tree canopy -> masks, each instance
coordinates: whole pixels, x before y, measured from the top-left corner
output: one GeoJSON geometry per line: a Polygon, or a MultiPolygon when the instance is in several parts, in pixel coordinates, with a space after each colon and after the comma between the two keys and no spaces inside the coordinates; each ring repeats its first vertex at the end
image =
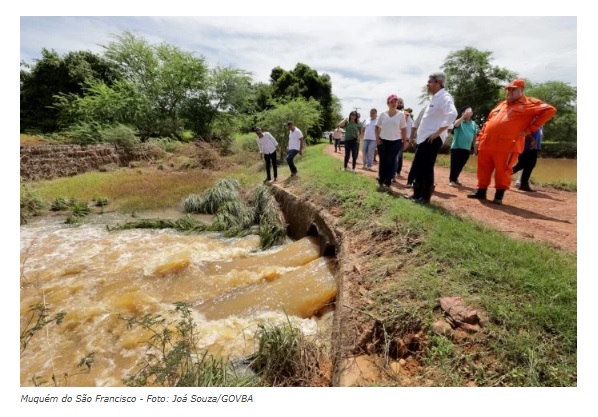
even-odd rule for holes
{"type": "Polygon", "coordinates": [[[515,73],[507,69],[491,65],[492,51],[482,51],[472,47],[467,47],[461,50],[450,52],[441,67],[446,75],[446,89],[453,96],[456,108],[460,113],[464,106],[472,106],[477,121],[482,122],[499,101],[504,99],[504,85],[517,76],[515,73]]]}
{"type": "Polygon", "coordinates": [[[61,57],[56,51],[43,48],[41,52],[43,57],[33,64],[21,63],[20,78],[20,131],[35,131],[45,133],[52,133],[59,129],[58,121],[60,110],[54,107],[55,96],[60,94],[71,95],[79,97],[83,96],[87,87],[96,82],[102,82],[107,85],[111,85],[122,77],[116,66],[109,61],[89,51],[78,51],[70,52],[61,57]]]}

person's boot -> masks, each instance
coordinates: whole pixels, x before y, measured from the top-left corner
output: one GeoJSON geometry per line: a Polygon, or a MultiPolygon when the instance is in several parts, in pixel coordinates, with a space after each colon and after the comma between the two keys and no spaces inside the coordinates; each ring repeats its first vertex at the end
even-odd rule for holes
{"type": "Polygon", "coordinates": [[[468,194],[467,197],[476,199],[485,200],[487,197],[487,189],[477,189],[477,191],[473,193],[468,194]]]}
{"type": "Polygon", "coordinates": [[[416,200],[417,203],[424,204],[429,204],[433,193],[435,188],[435,184],[430,186],[425,186],[422,195],[422,197],[416,200]]]}
{"type": "Polygon", "coordinates": [[[518,187],[519,190],[529,192],[535,192],[535,190],[531,189],[529,185],[530,184],[520,184],[518,187]]]}
{"type": "Polygon", "coordinates": [[[494,200],[493,198],[493,203],[500,205],[502,204],[502,201],[504,196],[505,190],[503,189],[497,189],[495,195],[494,200]]]}
{"type": "Polygon", "coordinates": [[[413,185],[413,194],[409,195],[407,194],[403,195],[408,199],[416,201],[417,200],[423,197],[423,184],[420,182],[414,182],[413,185]]]}

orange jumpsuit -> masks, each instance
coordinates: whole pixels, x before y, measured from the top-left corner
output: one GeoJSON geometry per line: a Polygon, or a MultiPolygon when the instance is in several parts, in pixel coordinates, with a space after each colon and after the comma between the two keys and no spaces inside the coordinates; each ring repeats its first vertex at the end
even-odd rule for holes
{"type": "Polygon", "coordinates": [[[523,152],[525,137],[538,129],[554,116],[556,109],[552,106],[540,100],[531,97],[521,96],[517,101],[508,104],[507,100],[502,101],[491,111],[485,124],[477,137],[478,160],[477,173],[479,189],[487,189],[491,182],[492,171],[495,171],[495,188],[506,190],[510,187],[513,167],[517,162],[519,154],[523,152]]]}

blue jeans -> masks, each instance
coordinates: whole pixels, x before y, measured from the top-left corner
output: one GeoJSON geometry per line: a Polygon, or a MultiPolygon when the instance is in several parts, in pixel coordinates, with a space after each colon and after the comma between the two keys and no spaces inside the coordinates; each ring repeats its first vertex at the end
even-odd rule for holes
{"type": "Polygon", "coordinates": [[[299,150],[293,149],[289,149],[286,156],[286,160],[289,166],[290,170],[292,174],[296,174],[297,173],[297,169],[295,165],[293,160],[295,156],[299,153],[299,150]]]}
{"type": "Polygon", "coordinates": [[[364,140],[363,143],[363,165],[368,168],[372,168],[373,164],[374,154],[376,147],[376,141],[374,140],[364,140]]]}

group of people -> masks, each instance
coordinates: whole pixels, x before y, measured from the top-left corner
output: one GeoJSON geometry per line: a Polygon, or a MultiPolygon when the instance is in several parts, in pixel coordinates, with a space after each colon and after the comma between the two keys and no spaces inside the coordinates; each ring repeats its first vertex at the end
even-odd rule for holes
{"type": "MultiPolygon", "coordinates": [[[[434,72],[428,76],[427,90],[431,97],[430,101],[414,121],[411,114],[404,112],[404,101],[394,93],[387,97],[387,110],[380,114],[374,109],[370,109],[370,117],[361,124],[358,111],[351,111],[349,116],[339,122],[333,136],[335,140],[335,151],[340,150],[340,131],[344,128],[345,140],[344,170],[355,172],[361,139],[363,139],[363,168],[372,171],[376,153],[379,157],[378,176],[378,190],[383,191],[388,190],[402,168],[402,153],[409,145],[409,139],[415,146],[415,154],[407,180],[407,187],[412,188],[414,192],[406,197],[423,204],[429,203],[435,188],[434,167],[439,152],[451,129],[453,134],[449,180],[449,185],[455,187],[462,185],[459,178],[472,150],[478,154],[477,177],[477,190],[466,197],[485,200],[494,173],[496,191],[492,202],[501,205],[505,191],[509,189],[513,173],[523,171],[517,183],[519,190],[532,191],[529,184],[531,172],[535,166],[542,139],[542,126],[554,116],[556,108],[538,99],[524,96],[525,81],[516,79],[506,87],[506,100],[501,101],[490,113],[480,130],[473,119],[473,109],[467,105],[459,118],[452,96],[445,90],[446,75],[441,72],[434,72]]],[[[274,169],[274,180],[277,180],[276,153],[278,144],[271,134],[258,128],[256,132],[259,150],[266,160],[267,181],[271,181],[270,164],[274,169]]],[[[286,159],[293,177],[298,173],[293,159],[303,151],[304,141],[303,134],[292,122],[288,122],[289,134],[289,145],[286,159]]]]}

